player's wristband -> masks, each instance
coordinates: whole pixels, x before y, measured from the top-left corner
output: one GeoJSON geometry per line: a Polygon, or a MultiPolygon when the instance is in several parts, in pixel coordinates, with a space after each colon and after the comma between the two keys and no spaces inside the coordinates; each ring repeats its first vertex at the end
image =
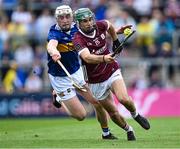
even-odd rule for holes
{"type": "Polygon", "coordinates": [[[105,55],[103,55],[103,62],[107,62],[105,60],[105,55]]]}
{"type": "Polygon", "coordinates": [[[117,39],[113,41],[113,49],[112,47],[113,52],[114,52],[116,48],[120,46],[121,43],[120,43],[119,39],[117,39]]]}

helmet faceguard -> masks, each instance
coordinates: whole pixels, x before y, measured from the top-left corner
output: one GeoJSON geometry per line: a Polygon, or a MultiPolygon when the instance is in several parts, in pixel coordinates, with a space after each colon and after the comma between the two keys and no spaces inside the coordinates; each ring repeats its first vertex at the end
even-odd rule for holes
{"type": "Polygon", "coordinates": [[[67,32],[70,30],[73,19],[72,9],[67,5],[62,5],[58,7],[57,7],[55,11],[55,17],[59,26],[60,26],[61,30],[67,32]],[[63,19],[66,18],[65,20],[63,19]]]}
{"type": "Polygon", "coordinates": [[[58,7],[57,7],[55,11],[55,16],[57,20],[58,16],[67,15],[65,14],[70,14],[72,17],[72,9],[67,5],[62,5],[58,7]]]}
{"type": "Polygon", "coordinates": [[[88,8],[81,8],[77,10],[74,12],[74,19],[78,27],[79,28],[85,33],[90,33],[94,31],[95,27],[94,28],[95,24],[95,17],[93,12],[88,8]],[[80,26],[80,22],[87,19],[88,18],[92,18],[93,20],[93,26],[92,30],[91,30],[87,32],[82,30],[80,26]]]}

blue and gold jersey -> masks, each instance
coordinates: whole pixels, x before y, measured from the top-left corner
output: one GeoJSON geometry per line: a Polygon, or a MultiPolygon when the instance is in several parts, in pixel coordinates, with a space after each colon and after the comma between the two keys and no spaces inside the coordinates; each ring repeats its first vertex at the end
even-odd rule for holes
{"type": "MultiPolygon", "coordinates": [[[[58,45],[57,48],[61,55],[61,61],[69,72],[71,74],[72,74],[78,70],[80,66],[79,61],[78,54],[76,50],[75,51],[72,41],[72,37],[73,39],[74,35],[78,30],[75,24],[73,23],[71,27],[71,30],[67,33],[62,31],[58,25],[56,24],[52,26],[51,25],[50,31],[49,31],[47,40],[48,42],[52,39],[54,39],[58,41],[58,45]]],[[[48,53],[48,66],[49,68],[48,73],[49,73],[54,76],[66,76],[65,72],[61,68],[58,64],[53,61],[51,56],[48,53]]]]}

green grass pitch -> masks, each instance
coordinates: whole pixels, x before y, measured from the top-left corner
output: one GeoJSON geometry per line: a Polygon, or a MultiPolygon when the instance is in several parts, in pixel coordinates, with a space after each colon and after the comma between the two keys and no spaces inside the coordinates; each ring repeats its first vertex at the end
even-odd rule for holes
{"type": "Polygon", "coordinates": [[[116,125],[110,121],[110,126],[111,132],[115,134],[119,139],[117,140],[101,140],[101,130],[99,125],[95,118],[88,118],[83,121],[78,122],[74,119],[70,118],[55,118],[43,119],[45,118],[37,119],[0,119],[0,148],[180,148],[180,117],[178,118],[154,118],[150,119],[151,129],[147,131],[143,129],[133,120],[128,120],[128,123],[133,126],[136,134],[137,141],[129,142],[126,138],[126,133],[116,125]]]}

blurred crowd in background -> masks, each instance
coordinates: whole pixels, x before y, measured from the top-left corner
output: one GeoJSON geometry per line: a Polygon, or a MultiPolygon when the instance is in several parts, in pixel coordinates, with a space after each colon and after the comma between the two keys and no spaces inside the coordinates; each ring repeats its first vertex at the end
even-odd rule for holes
{"type": "MultiPolygon", "coordinates": [[[[27,92],[37,92],[48,91],[51,89],[47,74],[46,63],[47,65],[46,40],[50,26],[57,22],[54,17],[54,11],[56,7],[62,4],[67,4],[71,6],[73,10],[82,7],[89,7],[95,14],[96,20],[107,19],[118,29],[122,26],[131,24],[136,31],[136,35],[130,39],[123,52],[117,59],[122,67],[123,74],[129,88],[148,88],[152,87],[163,88],[172,87],[170,88],[180,87],[180,82],[178,83],[180,71],[180,18],[180,4],[179,0],[96,0],[25,0],[0,0],[0,93],[27,92]]],[[[109,45],[111,48],[111,42],[109,39],[109,45]]]]}

